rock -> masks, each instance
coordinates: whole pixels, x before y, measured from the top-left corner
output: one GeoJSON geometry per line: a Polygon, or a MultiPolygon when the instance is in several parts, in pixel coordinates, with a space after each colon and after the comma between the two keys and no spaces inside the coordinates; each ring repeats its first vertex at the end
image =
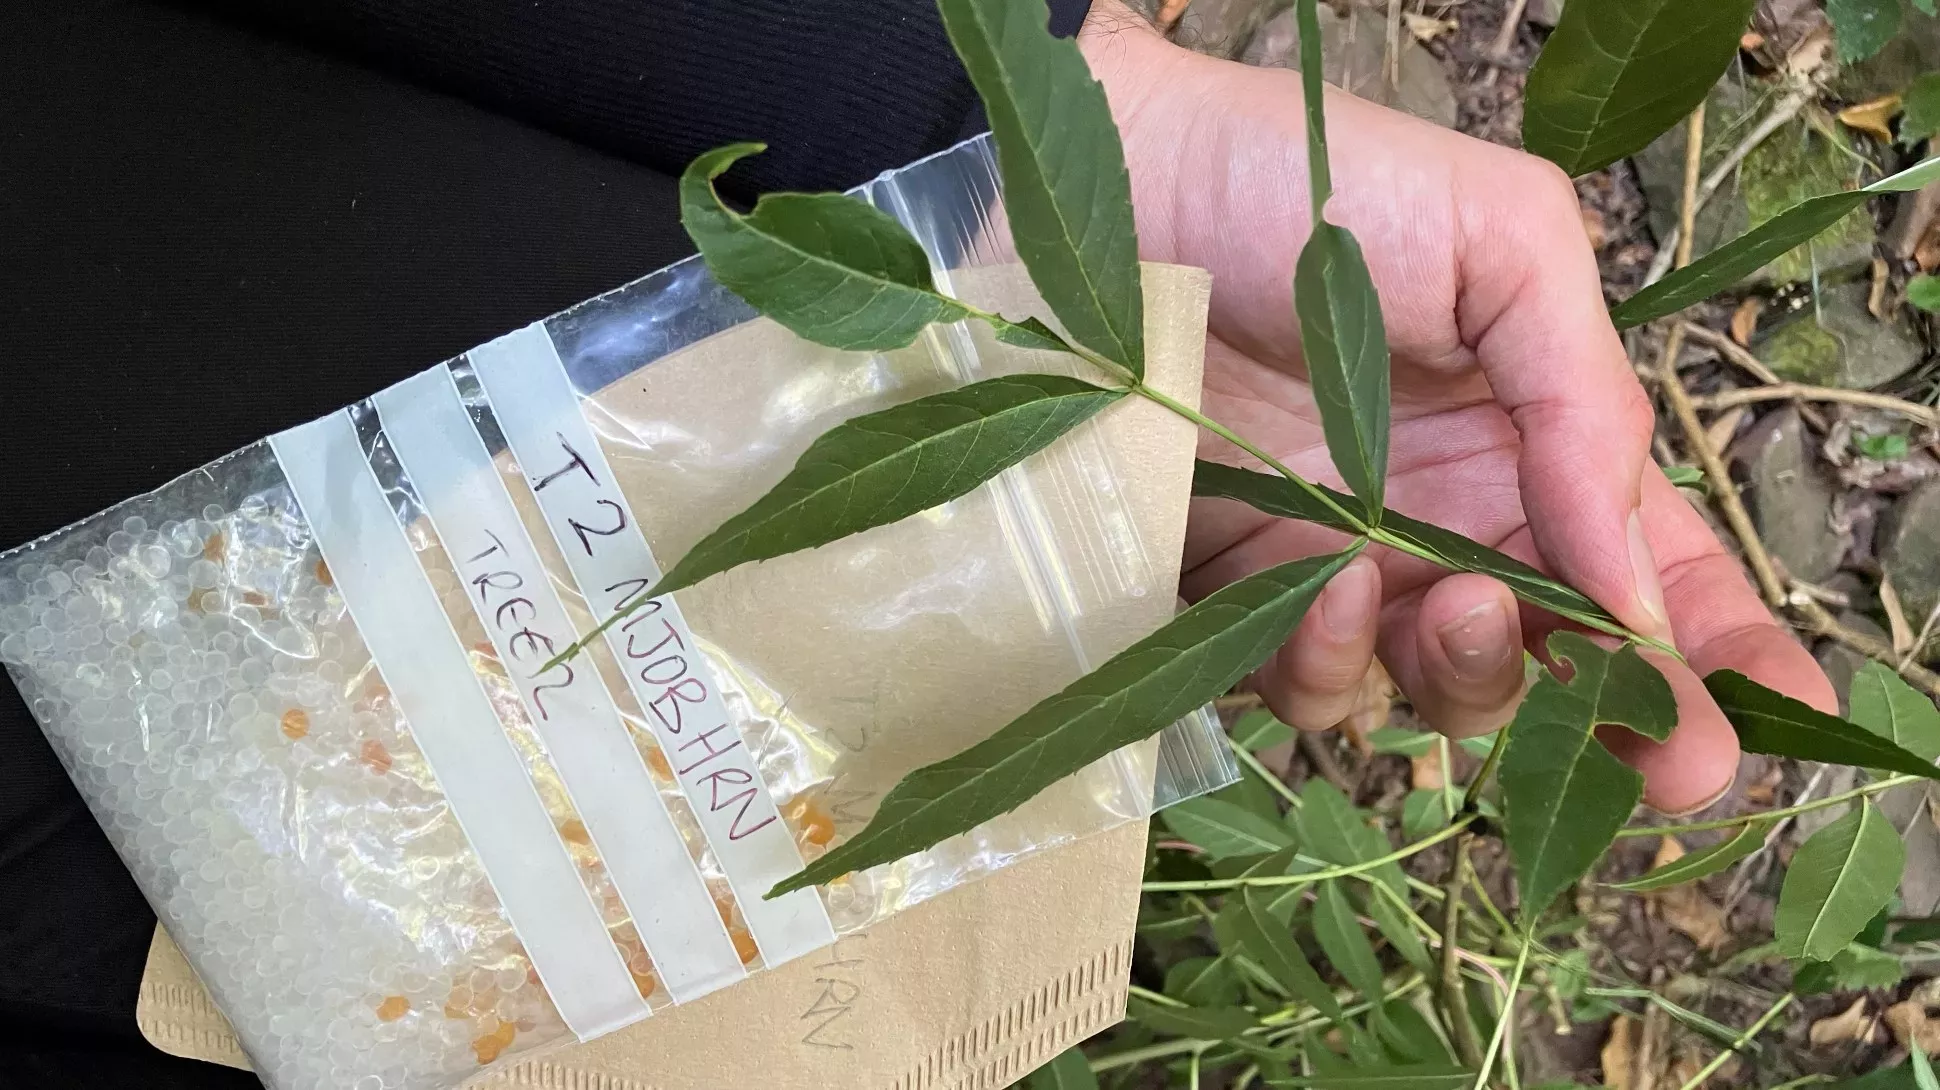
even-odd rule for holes
{"type": "MultiPolygon", "coordinates": [[[[1824,640],[1815,656],[1837,693],[1841,715],[1849,714],[1849,696],[1852,679],[1870,659],[1866,656],[1833,640],[1824,640]]],[[[1884,628],[1863,613],[1845,609],[1838,614],[1837,619],[1848,628],[1890,643],[1890,635],[1884,628]]]]}
{"type": "Polygon", "coordinates": [[[1904,606],[1909,623],[1917,631],[1940,599],[1940,480],[1922,486],[1901,500],[1883,523],[1877,547],[1883,569],[1891,578],[1904,606]]]}
{"type": "Polygon", "coordinates": [[[1739,442],[1749,461],[1748,493],[1761,539],[1790,576],[1810,582],[1821,582],[1837,570],[1847,543],[1831,529],[1834,489],[1827,475],[1814,459],[1797,412],[1790,408],[1772,413],[1739,442]]]}
{"type": "Polygon", "coordinates": [[[1902,313],[1891,321],[1876,320],[1866,308],[1868,285],[1860,281],[1822,288],[1814,306],[1773,332],[1756,347],[1760,356],[1780,376],[1798,382],[1855,389],[1873,387],[1901,376],[1924,360],[1925,347],[1902,313]]]}
{"type": "MultiPolygon", "coordinates": [[[[1452,129],[1457,117],[1457,104],[1443,64],[1409,35],[1402,35],[1397,86],[1391,89],[1382,75],[1386,50],[1386,21],[1380,12],[1356,6],[1348,17],[1337,16],[1329,6],[1320,5],[1317,14],[1322,37],[1324,79],[1360,97],[1391,106],[1452,129]]],[[[1255,66],[1298,69],[1299,34],[1294,11],[1289,8],[1259,26],[1240,59],[1255,66]]]]}
{"type": "MultiPolygon", "coordinates": [[[[1762,223],[1807,197],[1843,190],[1854,181],[1858,158],[1800,120],[1782,127],[1748,155],[1738,171],[1699,212],[1693,250],[1698,256],[1762,223]]],[[[1872,254],[1873,230],[1869,211],[1859,208],[1806,245],[1784,255],[1752,276],[1755,281],[1785,283],[1809,278],[1816,267],[1820,274],[1868,262],[1872,254]]],[[[1678,124],[1633,157],[1649,210],[1651,229],[1658,239],[1666,238],[1677,224],[1682,193],[1685,128],[1678,124]]],[[[1708,97],[1704,170],[1710,173],[1736,142],[1728,137],[1755,123],[1771,96],[1728,75],[1708,97]]]]}
{"type": "Polygon", "coordinates": [[[1192,0],[1169,35],[1174,42],[1198,52],[1229,59],[1240,55],[1263,22],[1289,5],[1292,0],[1192,0]]]}
{"type": "Polygon", "coordinates": [[[1529,0],[1524,14],[1527,19],[1540,25],[1548,27],[1555,27],[1561,19],[1565,0],[1529,0]]]}

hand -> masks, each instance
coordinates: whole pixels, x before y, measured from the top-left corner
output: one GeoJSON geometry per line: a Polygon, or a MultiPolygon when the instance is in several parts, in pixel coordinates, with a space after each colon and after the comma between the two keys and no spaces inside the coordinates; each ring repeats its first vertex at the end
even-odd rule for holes
{"type": "MultiPolygon", "coordinates": [[[[1393,358],[1393,415],[1387,497],[1394,510],[1447,527],[1541,567],[1587,593],[1635,631],[1673,641],[1690,663],[1657,657],[1678,698],[1680,725],[1663,745],[1617,729],[1604,740],[1646,777],[1646,803],[1669,814],[1707,807],[1731,786],[1740,756],[1734,732],[1701,685],[1701,674],[1729,667],[1826,710],[1837,710],[1832,689],[1807,652],[1773,621],[1732,557],[1648,457],[1655,416],[1608,318],[1571,181],[1547,162],[1436,127],[1331,89],[1326,104],[1334,194],[1325,216],[1357,235],[1379,292],[1393,358]]],[[[1099,0],[1079,41],[1124,134],[1143,258],[1203,267],[1214,275],[1202,409],[1308,477],[1337,483],[1303,368],[1290,288],[1294,262],[1310,230],[1303,111],[1298,73],[1206,58],[1173,46],[1110,0],[1099,0]]],[[[1502,583],[1374,548],[1334,579],[1291,639],[1254,680],[1278,717],[1300,729],[1328,729],[1345,716],[1376,653],[1425,721],[1454,738],[1495,730],[1509,721],[1522,695],[1522,646],[1538,649],[1557,619],[1519,606],[1502,583]]],[[[1182,589],[1190,599],[1270,565],[1340,547],[1338,533],[1268,517],[1229,501],[1194,501],[1182,589]]],[[[1200,453],[1231,462],[1244,456],[1210,435],[1200,453]]]]}

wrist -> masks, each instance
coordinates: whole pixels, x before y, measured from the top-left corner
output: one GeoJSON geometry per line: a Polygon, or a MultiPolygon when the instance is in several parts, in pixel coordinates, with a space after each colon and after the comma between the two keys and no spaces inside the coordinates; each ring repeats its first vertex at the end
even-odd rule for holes
{"type": "Polygon", "coordinates": [[[1161,214],[1168,206],[1161,196],[1172,191],[1182,133],[1166,133],[1177,110],[1167,109],[1168,99],[1176,104],[1190,73],[1183,70],[1201,58],[1168,41],[1152,24],[1120,0],[1094,0],[1076,40],[1093,75],[1104,88],[1120,138],[1132,186],[1142,255],[1165,254],[1170,230],[1161,214]]]}

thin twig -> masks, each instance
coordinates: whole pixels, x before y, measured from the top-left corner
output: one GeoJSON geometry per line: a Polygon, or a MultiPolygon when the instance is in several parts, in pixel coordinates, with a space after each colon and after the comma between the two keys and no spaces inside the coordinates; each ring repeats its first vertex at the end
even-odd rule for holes
{"type": "Polygon", "coordinates": [[[1665,826],[1636,826],[1620,829],[1615,835],[1620,838],[1642,836],[1677,836],[1688,833],[1734,827],[1749,823],[1787,818],[1924,779],[1920,776],[1899,774],[1812,802],[1760,813],[1743,814],[1729,818],[1665,826]]]}
{"type": "Polygon", "coordinates": [[[1473,1084],[1473,1090],[1485,1090],[1496,1056],[1503,1050],[1514,1019],[1516,997],[1527,963],[1528,955],[1534,939],[1525,933],[1520,946],[1516,962],[1504,993],[1503,1003],[1490,1041],[1485,1048],[1482,1065],[1473,1084]]]}
{"type": "Polygon", "coordinates": [[[1781,385],[1784,381],[1766,365],[1725,333],[1689,321],[1681,323],[1687,336],[1719,352],[1721,356],[1745,370],[1762,383],[1769,385],[1781,385]]]}
{"type": "Polygon", "coordinates": [[[1774,385],[1721,391],[1715,394],[1692,396],[1693,407],[1710,411],[1717,411],[1754,403],[1781,400],[1800,400],[1847,404],[1893,412],[1928,427],[1940,428],[1940,411],[1894,396],[1870,391],[1833,388],[1786,382],[1774,385]]]}
{"type": "Polygon", "coordinates": [[[1401,48],[1402,0],[1388,0],[1386,18],[1386,37],[1384,57],[1384,77],[1386,84],[1383,101],[1393,101],[1399,91],[1399,72],[1401,48]]]}
{"type": "Polygon", "coordinates": [[[1788,991],[1782,996],[1726,1049],[1722,1051],[1684,1083],[1680,1090],[1696,1090],[1729,1059],[1751,1042],[1769,1023],[1793,1001],[1794,995],[1788,991]]]}
{"type": "MultiPolygon", "coordinates": [[[[1775,822],[1763,840],[1760,847],[1741,865],[1735,869],[1732,882],[1721,904],[1721,917],[1728,920],[1732,911],[1749,887],[1753,861],[1772,849],[1795,820],[1797,814],[1788,814],[1775,822]]],[[[1800,805],[1808,803],[1825,776],[1827,766],[1821,765],[1816,768],[1793,805],[1800,805]]]]}
{"type": "Polygon", "coordinates": [[[1524,18],[1528,0],[1512,0],[1501,27],[1489,50],[1490,56],[1496,60],[1505,59],[1512,47],[1524,18]]]}
{"type": "MultiPolygon", "coordinates": [[[[1690,445],[1712,486],[1712,495],[1742,547],[1743,553],[1768,604],[1784,606],[1786,598],[1784,586],[1766,549],[1758,535],[1722,457],[1710,443],[1689,393],[1685,389],[1675,367],[1676,354],[1682,343],[1687,323],[1673,323],[1658,369],[1661,388],[1690,445]]],[[[1697,165],[1702,153],[1703,109],[1702,104],[1691,113],[1681,217],[1687,224],[1694,218],[1697,165]]],[[[1688,235],[1678,243],[1679,267],[1688,263],[1690,251],[1688,235]]]]}
{"type": "Polygon", "coordinates": [[[1806,595],[1792,595],[1787,603],[1811,632],[1833,639],[1862,654],[1894,667],[1903,678],[1934,696],[1940,697],[1940,675],[1916,663],[1909,662],[1903,667],[1898,667],[1899,657],[1889,643],[1844,625],[1821,604],[1806,595]]]}
{"type": "MultiPolygon", "coordinates": [[[[1690,222],[1752,150],[1785,124],[1795,118],[1812,97],[1810,85],[1802,82],[1789,89],[1772,109],[1720,162],[1696,189],[1691,215],[1684,222],[1690,222]]],[[[1661,241],[1659,252],[1646,276],[1645,285],[1655,283],[1670,270],[1676,249],[1685,247],[1685,240],[1691,233],[1691,228],[1681,225],[1661,241]]]]}
{"type": "Polygon", "coordinates": [[[1335,878],[1355,876],[1407,858],[1434,845],[1462,834],[1477,817],[1467,813],[1452,824],[1404,847],[1378,857],[1353,864],[1288,875],[1262,875],[1225,879],[1150,882],[1142,883],[1143,892],[1172,892],[1229,890],[1247,886],[1265,887],[1303,885],[1335,878]]]}
{"type": "Polygon", "coordinates": [[[1465,830],[1457,839],[1448,873],[1443,883],[1445,896],[1441,940],[1441,977],[1438,997],[1451,1040],[1462,1063],[1473,1070],[1482,1064],[1482,1050],[1471,1016],[1465,987],[1460,970],[1459,924],[1463,899],[1463,872],[1469,865],[1474,835],[1465,830]]]}

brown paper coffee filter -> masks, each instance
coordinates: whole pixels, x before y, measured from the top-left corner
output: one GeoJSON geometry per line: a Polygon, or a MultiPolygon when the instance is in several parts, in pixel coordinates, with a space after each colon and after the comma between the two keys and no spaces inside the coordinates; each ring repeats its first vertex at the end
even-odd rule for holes
{"type": "MultiPolygon", "coordinates": [[[[1101,827],[1100,778],[1077,777],[1007,817],[979,854],[945,851],[866,894],[899,911],[826,949],[593,1041],[558,1048],[483,1076],[475,1086],[618,1090],[1005,1087],[1061,1050],[1122,1017],[1144,851],[1143,820],[1027,857],[928,901],[936,875],[986,870],[992,845],[1039,843],[1048,829],[1101,827]]],[[[740,688],[786,693],[785,709],[805,721],[861,724],[841,766],[844,790],[874,800],[908,769],[962,749],[1071,679],[1069,635],[1047,632],[1042,601],[978,602],[976,610],[949,610],[950,573],[1008,559],[1015,540],[988,488],[940,512],[869,532],[829,547],[735,570],[680,594],[697,635],[732,652],[740,688]],[[874,637],[859,623],[828,639],[830,601],[878,612],[902,600],[912,595],[906,616],[874,637]],[[898,558],[913,580],[887,585],[880,557],[898,558]]],[[[586,407],[648,539],[664,562],[770,486],[820,427],[797,435],[760,416],[774,402],[747,391],[781,389],[826,356],[761,319],[663,358],[601,391],[586,407]],[[646,421],[679,421],[686,447],[745,446],[748,435],[788,432],[756,465],[652,462],[632,438],[646,421]]],[[[1192,427],[1153,404],[1130,398],[1063,443],[1092,444],[1074,457],[1037,457],[1011,485],[1035,495],[1049,535],[1077,560],[1050,582],[1069,599],[1076,639],[1094,665],[1164,622],[1175,610],[1172,594],[1125,593],[1124,585],[1173,586],[1181,555],[1194,443],[1192,427]],[[1094,502],[1100,484],[1117,492],[1110,503],[1094,502]]],[[[140,992],[137,1021],[152,1044],[176,1055],[247,1067],[241,1048],[180,954],[158,928],[140,992]]],[[[1200,270],[1146,266],[1148,382],[1190,404],[1198,401],[1209,278],[1200,270]]],[[[982,269],[950,285],[954,293],[1014,316],[1042,310],[1017,269],[982,269]]],[[[1000,346],[979,326],[971,330],[982,373],[1055,368],[1059,358],[1000,346]]],[[[891,385],[898,402],[949,384],[939,376],[927,388],[902,372],[891,385]]],[[[895,352],[868,367],[916,366],[895,352]]],[[[921,343],[911,354],[953,351],[921,343]]]]}

